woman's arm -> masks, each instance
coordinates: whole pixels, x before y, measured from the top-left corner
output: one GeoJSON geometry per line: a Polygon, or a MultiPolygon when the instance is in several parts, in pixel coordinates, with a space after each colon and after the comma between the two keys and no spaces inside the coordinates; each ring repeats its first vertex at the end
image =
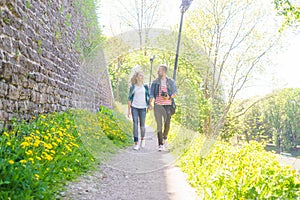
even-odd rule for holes
{"type": "Polygon", "coordinates": [[[127,115],[129,119],[131,116],[131,101],[128,101],[128,112],[127,115]]]}

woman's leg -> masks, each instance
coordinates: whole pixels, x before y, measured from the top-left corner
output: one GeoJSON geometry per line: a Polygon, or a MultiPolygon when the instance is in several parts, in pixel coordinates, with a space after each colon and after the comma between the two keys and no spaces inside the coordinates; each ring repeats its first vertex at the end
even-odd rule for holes
{"type": "Polygon", "coordinates": [[[145,126],[146,112],[146,108],[144,109],[139,109],[139,117],[140,125],[141,135],[141,139],[143,140],[145,136],[145,126]]]}
{"type": "Polygon", "coordinates": [[[137,145],[138,139],[138,121],[139,113],[137,108],[131,107],[133,122],[133,131],[134,141],[137,145]]]}

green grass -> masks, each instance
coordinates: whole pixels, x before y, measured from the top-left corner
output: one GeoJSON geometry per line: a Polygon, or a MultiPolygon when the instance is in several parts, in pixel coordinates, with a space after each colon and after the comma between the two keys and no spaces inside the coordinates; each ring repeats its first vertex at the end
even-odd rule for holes
{"type": "Polygon", "coordinates": [[[90,170],[92,170],[98,161],[105,158],[112,153],[130,144],[131,140],[131,123],[121,114],[101,106],[99,113],[92,113],[88,111],[80,110],[70,110],[66,112],[41,115],[34,119],[30,123],[22,122],[14,122],[11,130],[3,130],[0,136],[0,199],[55,199],[57,194],[68,180],[71,180],[90,170]]]}
{"type": "Polygon", "coordinates": [[[202,152],[205,141],[202,137],[198,137],[196,142],[193,143],[190,148],[180,160],[180,166],[184,172],[188,174],[188,179],[190,183],[204,199],[264,199],[296,199],[300,197],[300,177],[298,172],[290,167],[281,166],[278,161],[275,154],[264,150],[264,146],[256,142],[251,142],[240,147],[236,147],[229,144],[217,141],[211,149],[210,153],[204,156],[202,152]]]}

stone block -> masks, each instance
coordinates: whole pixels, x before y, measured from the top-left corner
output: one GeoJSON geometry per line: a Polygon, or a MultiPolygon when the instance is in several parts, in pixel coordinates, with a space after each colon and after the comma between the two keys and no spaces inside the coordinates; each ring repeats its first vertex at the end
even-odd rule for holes
{"type": "Polygon", "coordinates": [[[20,90],[16,87],[12,85],[9,85],[8,92],[8,98],[12,100],[18,100],[20,96],[19,91],[20,90]]]}
{"type": "Polygon", "coordinates": [[[7,96],[8,92],[8,84],[2,81],[0,81],[0,96],[1,98],[5,98],[7,96]]]}
{"type": "Polygon", "coordinates": [[[31,99],[30,97],[31,102],[35,103],[39,103],[40,99],[39,100],[40,96],[38,92],[32,91],[31,94],[31,99]]]}
{"type": "Polygon", "coordinates": [[[26,100],[30,99],[30,97],[31,91],[28,89],[24,89],[20,91],[20,95],[19,99],[22,100],[26,100]]]}
{"type": "Polygon", "coordinates": [[[6,121],[8,117],[7,111],[6,113],[4,110],[0,110],[0,121],[6,121]]]}
{"type": "Polygon", "coordinates": [[[46,94],[41,94],[40,97],[40,102],[38,103],[43,104],[47,103],[47,101],[48,99],[46,94]]]}
{"type": "Polygon", "coordinates": [[[16,86],[19,85],[19,79],[17,74],[12,74],[12,78],[11,83],[16,86]]]}
{"type": "Polygon", "coordinates": [[[8,82],[12,81],[11,80],[12,74],[12,65],[11,63],[3,62],[2,65],[3,69],[3,73],[2,78],[8,82]]]}

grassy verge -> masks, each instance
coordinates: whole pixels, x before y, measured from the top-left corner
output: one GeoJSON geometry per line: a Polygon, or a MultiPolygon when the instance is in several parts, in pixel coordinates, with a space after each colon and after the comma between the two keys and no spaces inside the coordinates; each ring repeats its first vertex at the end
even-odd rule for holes
{"type": "Polygon", "coordinates": [[[71,110],[61,113],[54,113],[46,115],[42,115],[28,123],[22,122],[14,123],[11,130],[3,130],[0,136],[0,199],[55,199],[56,193],[60,190],[67,180],[71,180],[93,168],[99,159],[102,159],[110,153],[130,144],[131,128],[130,122],[121,114],[101,106],[99,113],[91,113],[87,111],[79,110],[71,110]]]}
{"type": "Polygon", "coordinates": [[[296,199],[300,197],[300,177],[297,171],[285,166],[281,166],[277,160],[275,154],[264,150],[264,146],[256,142],[252,142],[241,147],[235,147],[227,143],[216,142],[210,153],[205,156],[200,152],[203,150],[204,141],[202,137],[198,137],[197,141],[193,142],[190,148],[180,160],[180,166],[184,172],[188,174],[188,179],[191,185],[196,188],[199,194],[205,199],[287,199],[296,199]]]}

